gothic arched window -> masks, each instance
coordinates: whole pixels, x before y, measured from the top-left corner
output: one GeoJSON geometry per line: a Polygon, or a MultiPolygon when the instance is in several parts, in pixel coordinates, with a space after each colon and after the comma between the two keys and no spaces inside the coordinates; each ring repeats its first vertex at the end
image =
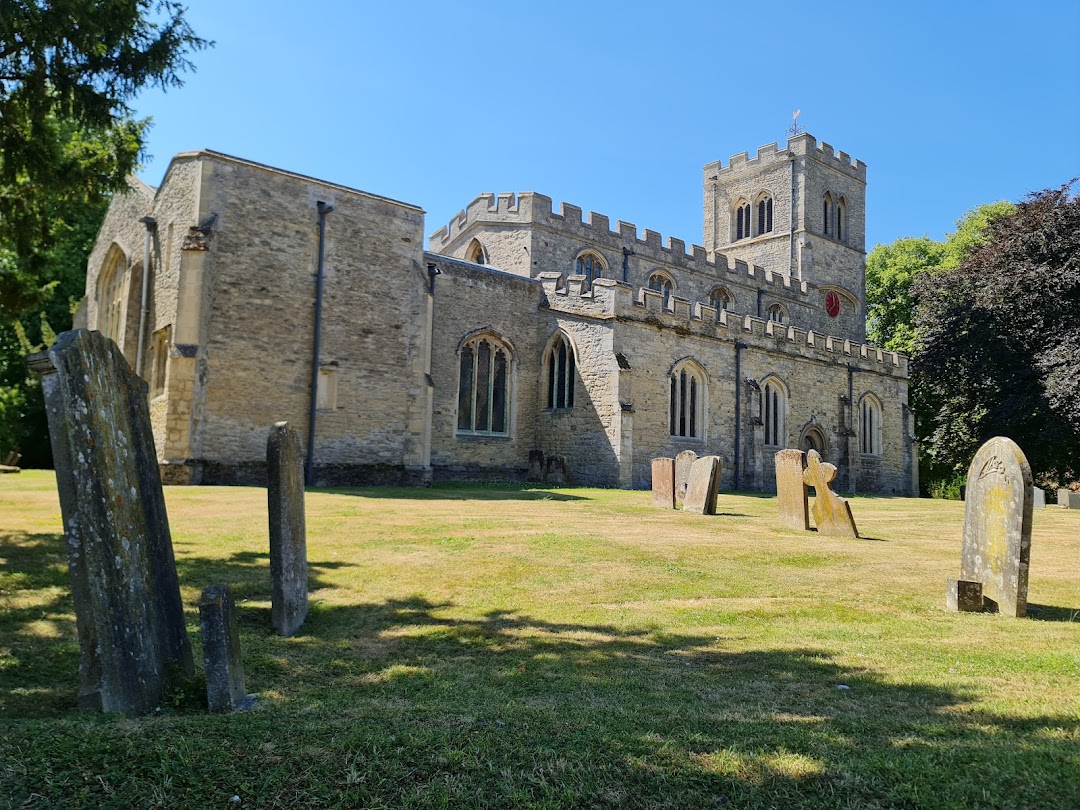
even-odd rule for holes
{"type": "Polygon", "coordinates": [[[736,203],[735,212],[735,224],[733,240],[740,240],[751,236],[751,205],[745,200],[741,200],[736,203]]]}
{"type": "Polygon", "coordinates": [[[704,373],[695,363],[687,361],[675,366],[670,378],[669,426],[672,437],[691,438],[704,438],[707,392],[704,373]]]}
{"type": "Polygon", "coordinates": [[[773,200],[770,195],[764,194],[759,199],[757,205],[757,219],[755,233],[757,235],[762,235],[773,231],[773,200]]]}
{"type": "Polygon", "coordinates": [[[487,260],[485,251],[482,245],[478,240],[474,239],[470,245],[467,254],[467,260],[476,264],[483,265],[487,265],[487,260]]]}
{"type": "Polygon", "coordinates": [[[508,435],[510,419],[510,398],[511,356],[509,348],[494,335],[482,334],[470,339],[463,344],[460,351],[457,433],[462,434],[491,435],[508,435]]]}
{"type": "Polygon", "coordinates": [[[837,203],[836,212],[836,238],[840,241],[844,241],[847,231],[846,216],[847,214],[846,201],[844,197],[840,197],[837,203]]]}
{"type": "Polygon", "coordinates": [[[822,233],[825,235],[832,235],[831,220],[831,211],[833,204],[831,193],[826,192],[823,198],[822,204],[823,218],[823,228],[822,233]]]}
{"type": "Polygon", "coordinates": [[[664,308],[668,308],[672,296],[674,292],[674,282],[666,274],[660,273],[655,273],[648,279],[648,288],[663,293],[663,304],[664,308]]]}
{"type": "Polygon", "coordinates": [[[575,265],[576,274],[585,276],[586,281],[585,286],[587,288],[591,287],[593,281],[597,278],[602,277],[606,268],[604,262],[597,254],[590,252],[585,252],[577,257],[575,265]]]}
{"type": "Polygon", "coordinates": [[[868,394],[863,397],[861,405],[859,427],[860,453],[871,455],[880,455],[882,446],[881,437],[881,406],[878,400],[872,395],[868,394]]]}
{"type": "Polygon", "coordinates": [[[762,388],[762,418],[764,425],[764,442],[766,446],[781,447],[786,443],[785,417],[787,406],[787,398],[786,391],[780,382],[775,379],[769,379],[762,388]]]}
{"type": "Polygon", "coordinates": [[[784,307],[780,304],[773,304],[768,308],[767,313],[768,320],[774,323],[785,325],[788,323],[788,314],[784,307]]]}
{"type": "Polygon", "coordinates": [[[124,313],[123,290],[127,263],[125,254],[115,245],[107,256],[105,267],[97,280],[97,329],[106,337],[119,342],[120,328],[124,313]]]}
{"type": "Polygon", "coordinates": [[[575,359],[573,348],[567,336],[560,332],[548,350],[545,357],[545,363],[547,386],[547,409],[568,409],[574,407],[575,359]]]}
{"type": "Polygon", "coordinates": [[[709,296],[709,305],[715,308],[718,316],[721,311],[731,311],[734,303],[733,295],[726,289],[722,287],[717,287],[712,290],[709,296]]]}

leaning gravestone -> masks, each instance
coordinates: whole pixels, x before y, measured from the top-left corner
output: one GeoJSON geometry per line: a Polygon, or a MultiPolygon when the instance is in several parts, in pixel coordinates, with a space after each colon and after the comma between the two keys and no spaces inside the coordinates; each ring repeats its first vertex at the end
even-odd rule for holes
{"type": "Polygon", "coordinates": [[[784,449],[774,455],[778,502],[779,522],[782,527],[797,530],[806,531],[810,530],[808,502],[808,488],[803,474],[806,467],[805,452],[795,449],[784,449]]]}
{"type": "Polygon", "coordinates": [[[1033,487],[1030,467],[1022,451],[1012,440],[1005,437],[994,437],[985,443],[975,455],[968,471],[960,581],[980,583],[983,600],[988,608],[1010,616],[1020,617],[1026,615],[1028,572],[1032,521],[1033,487]]]}
{"type": "Polygon", "coordinates": [[[150,713],[159,706],[172,678],[194,674],[149,413],[146,382],[135,375],[116,344],[96,331],[79,330],[62,333],[49,350],[28,358],[31,368],[41,375],[64,526],[77,631],[81,650],[79,703],[82,707],[134,715],[150,713]]]}
{"type": "Polygon", "coordinates": [[[233,598],[227,584],[208,586],[203,592],[199,606],[208,704],[211,712],[222,712],[250,708],[254,702],[254,696],[246,694],[243,666],[233,598]]]}
{"type": "Polygon", "coordinates": [[[722,464],[720,456],[705,456],[696,460],[691,468],[683,504],[684,511],[707,515],[714,515],[716,511],[716,505],[722,464]]]}
{"type": "Polygon", "coordinates": [[[270,542],[272,624],[277,632],[284,636],[292,636],[302,625],[308,612],[308,566],[306,552],[306,535],[302,457],[299,439],[287,422],[278,422],[271,428],[267,445],[268,499],[270,542]]]}
{"type": "Polygon", "coordinates": [[[654,458],[652,462],[651,475],[651,483],[654,506],[666,509],[675,509],[675,460],[671,458],[654,458]]]}
{"type": "Polygon", "coordinates": [[[677,507],[682,506],[686,491],[691,468],[698,458],[697,454],[693,451],[688,450],[678,453],[675,459],[675,502],[677,507]]]}
{"type": "Polygon", "coordinates": [[[854,538],[860,537],[848,501],[832,492],[829,484],[836,478],[837,470],[834,464],[822,462],[820,454],[812,448],[807,455],[807,469],[803,471],[803,479],[806,484],[815,488],[815,497],[812,513],[819,533],[854,538]]]}
{"type": "Polygon", "coordinates": [[[544,479],[546,483],[554,485],[565,485],[568,479],[566,458],[562,456],[547,456],[545,460],[545,472],[544,479]]]}

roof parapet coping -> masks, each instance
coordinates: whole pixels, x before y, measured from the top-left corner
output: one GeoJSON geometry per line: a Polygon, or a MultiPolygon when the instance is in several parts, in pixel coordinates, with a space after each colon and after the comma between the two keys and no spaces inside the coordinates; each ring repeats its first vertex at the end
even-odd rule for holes
{"type": "Polygon", "coordinates": [[[704,173],[707,180],[720,178],[719,176],[781,161],[786,162],[793,156],[807,156],[865,182],[866,178],[866,164],[860,160],[853,160],[849,154],[843,151],[836,152],[833,146],[824,141],[819,145],[814,137],[806,132],[787,139],[786,149],[779,151],[775,142],[759,147],[754,158],[750,158],[747,152],[741,152],[731,157],[725,166],[721,160],[704,165],[704,173]]]}

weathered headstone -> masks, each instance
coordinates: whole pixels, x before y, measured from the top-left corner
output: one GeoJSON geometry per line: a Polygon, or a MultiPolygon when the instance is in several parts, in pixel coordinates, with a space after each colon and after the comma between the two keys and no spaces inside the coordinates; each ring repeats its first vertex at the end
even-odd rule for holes
{"type": "Polygon", "coordinates": [[[683,506],[684,511],[707,515],[715,515],[722,462],[720,456],[705,456],[697,459],[691,468],[686,490],[683,506]]]}
{"type": "Polygon", "coordinates": [[[1045,495],[1045,490],[1038,487],[1033,487],[1033,509],[1037,510],[1045,508],[1046,504],[1045,495]]]}
{"type": "Polygon", "coordinates": [[[968,612],[983,612],[984,606],[981,582],[963,580],[949,579],[946,598],[946,608],[951,611],[968,612]]]}
{"type": "Polygon", "coordinates": [[[272,620],[275,631],[284,636],[292,636],[302,625],[308,612],[308,567],[306,551],[306,536],[302,455],[298,436],[286,422],[278,422],[271,427],[267,447],[268,499],[270,546],[272,620]]]}
{"type": "Polygon", "coordinates": [[[968,471],[960,579],[981,583],[983,599],[989,609],[1008,615],[1020,617],[1026,614],[1028,571],[1031,536],[1033,487],[1030,467],[1021,449],[1007,437],[994,437],[985,443],[975,455],[968,471]]]}
{"type": "Polygon", "coordinates": [[[81,652],[79,702],[83,707],[135,715],[149,713],[159,706],[172,677],[191,677],[194,672],[150,420],[146,382],[135,375],[116,344],[96,331],[79,330],[61,333],[49,350],[30,357],[29,366],[41,376],[65,533],[72,593],[81,652]]]}
{"type": "Polygon", "coordinates": [[[547,456],[545,464],[545,482],[549,484],[558,485],[564,485],[567,481],[567,470],[566,459],[561,456],[547,456]]]}
{"type": "Polygon", "coordinates": [[[542,482],[544,475],[544,468],[545,456],[542,450],[534,449],[529,452],[529,463],[527,475],[527,481],[532,482],[542,482]]]}
{"type": "Polygon", "coordinates": [[[652,460],[651,479],[653,502],[654,506],[666,509],[675,509],[675,460],[671,458],[655,458],[652,460]]]}
{"type": "Polygon", "coordinates": [[[691,468],[698,457],[694,451],[687,450],[679,453],[675,458],[675,502],[677,507],[681,507],[683,503],[686,491],[691,468]]]}
{"type": "Polygon", "coordinates": [[[859,537],[857,528],[848,501],[832,492],[829,484],[836,478],[837,468],[830,463],[822,462],[819,453],[812,448],[807,454],[807,469],[803,471],[803,479],[806,484],[815,488],[815,496],[812,513],[819,533],[855,538],[859,537]]]}
{"type": "Polygon", "coordinates": [[[203,591],[199,607],[208,704],[210,711],[223,712],[249,708],[254,701],[254,696],[247,695],[233,598],[228,585],[221,584],[208,587],[203,591]]]}
{"type": "Polygon", "coordinates": [[[806,531],[810,530],[809,513],[808,488],[803,474],[806,467],[805,453],[797,449],[784,449],[775,454],[775,464],[779,519],[780,525],[785,528],[806,531]]]}
{"type": "Polygon", "coordinates": [[[1058,507],[1068,509],[1080,509],[1080,492],[1072,491],[1068,489],[1058,489],[1058,507]]]}

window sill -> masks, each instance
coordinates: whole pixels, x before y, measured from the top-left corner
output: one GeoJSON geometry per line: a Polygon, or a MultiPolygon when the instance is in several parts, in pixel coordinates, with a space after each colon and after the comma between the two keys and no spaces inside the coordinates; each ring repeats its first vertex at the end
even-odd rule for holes
{"type": "Polygon", "coordinates": [[[672,442],[682,444],[705,444],[705,438],[677,436],[673,435],[670,438],[672,442]]]}
{"type": "Polygon", "coordinates": [[[511,438],[509,434],[477,433],[469,433],[455,432],[455,439],[474,440],[486,440],[507,441],[511,438]]]}

